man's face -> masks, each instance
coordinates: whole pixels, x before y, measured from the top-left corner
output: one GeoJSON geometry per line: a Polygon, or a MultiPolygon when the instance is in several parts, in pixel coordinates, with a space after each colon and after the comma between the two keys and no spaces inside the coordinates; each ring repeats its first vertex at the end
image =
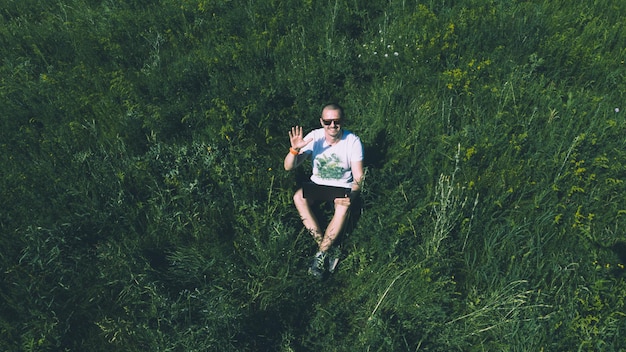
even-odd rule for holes
{"type": "Polygon", "coordinates": [[[340,135],[341,131],[341,121],[340,114],[339,110],[327,109],[322,110],[322,116],[320,122],[325,131],[326,135],[332,137],[336,137],[340,135]]]}

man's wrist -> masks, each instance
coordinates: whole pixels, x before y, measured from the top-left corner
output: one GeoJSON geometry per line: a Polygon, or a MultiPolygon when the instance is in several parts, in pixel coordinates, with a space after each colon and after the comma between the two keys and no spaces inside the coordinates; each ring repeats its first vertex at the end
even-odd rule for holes
{"type": "Polygon", "coordinates": [[[290,154],[291,154],[295,156],[299,154],[300,149],[298,148],[289,147],[291,148],[289,150],[290,154]]]}

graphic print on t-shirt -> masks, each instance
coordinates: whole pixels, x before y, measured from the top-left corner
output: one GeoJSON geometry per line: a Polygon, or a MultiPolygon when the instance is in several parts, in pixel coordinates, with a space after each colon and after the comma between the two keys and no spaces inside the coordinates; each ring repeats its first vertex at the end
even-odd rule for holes
{"type": "Polygon", "coordinates": [[[318,176],[324,179],[341,179],[344,173],[340,158],[334,153],[330,155],[321,155],[316,158],[315,161],[317,164],[318,176]]]}

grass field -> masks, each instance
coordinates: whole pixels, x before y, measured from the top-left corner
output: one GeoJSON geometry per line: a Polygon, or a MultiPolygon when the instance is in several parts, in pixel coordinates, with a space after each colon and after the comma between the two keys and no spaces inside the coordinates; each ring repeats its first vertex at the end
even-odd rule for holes
{"type": "Polygon", "coordinates": [[[0,350],[14,351],[626,351],[626,235],[622,229],[626,222],[626,63],[626,2],[606,0],[396,1],[106,0],[0,1],[0,152],[2,215],[0,222],[0,350]],[[307,264],[315,249],[292,204],[292,191],[309,170],[286,173],[281,166],[289,147],[288,131],[293,124],[315,129],[321,106],[332,100],[345,106],[348,128],[360,136],[365,146],[367,176],[362,192],[363,211],[341,239],[343,258],[334,276],[320,283],[306,274],[307,264]]]}

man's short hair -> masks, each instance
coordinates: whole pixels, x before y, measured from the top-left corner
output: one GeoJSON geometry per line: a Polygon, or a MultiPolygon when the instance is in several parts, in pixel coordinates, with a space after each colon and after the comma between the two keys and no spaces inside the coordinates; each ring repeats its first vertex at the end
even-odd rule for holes
{"type": "Polygon", "coordinates": [[[321,111],[322,114],[325,109],[327,109],[339,111],[339,118],[342,119],[344,118],[344,112],[343,107],[336,103],[330,103],[325,105],[324,105],[321,111]]]}

